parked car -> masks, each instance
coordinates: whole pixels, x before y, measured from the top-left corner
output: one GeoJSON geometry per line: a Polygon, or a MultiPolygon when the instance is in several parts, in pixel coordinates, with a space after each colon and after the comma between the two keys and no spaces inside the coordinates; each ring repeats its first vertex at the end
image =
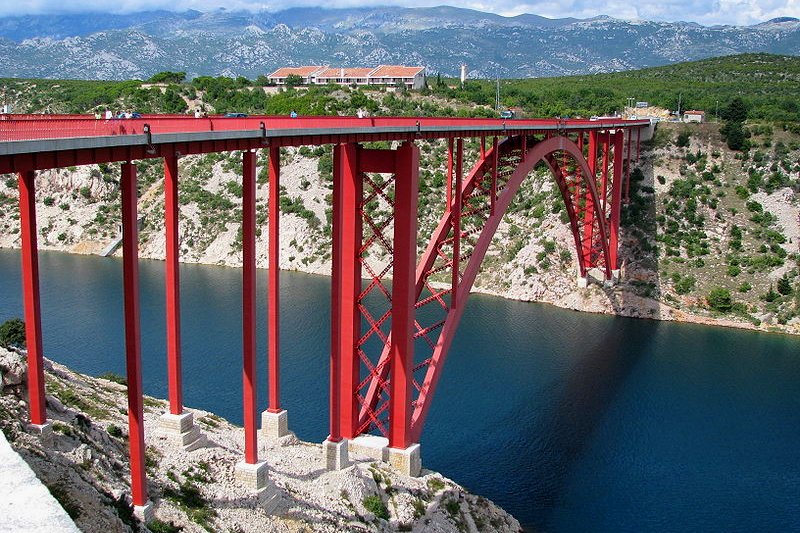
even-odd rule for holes
{"type": "Polygon", "coordinates": [[[248,114],[239,112],[229,112],[224,115],[224,117],[229,118],[244,118],[248,117],[248,114]]]}
{"type": "Polygon", "coordinates": [[[514,111],[510,110],[504,110],[500,113],[500,117],[503,119],[512,119],[516,116],[515,115],[514,111]]]}

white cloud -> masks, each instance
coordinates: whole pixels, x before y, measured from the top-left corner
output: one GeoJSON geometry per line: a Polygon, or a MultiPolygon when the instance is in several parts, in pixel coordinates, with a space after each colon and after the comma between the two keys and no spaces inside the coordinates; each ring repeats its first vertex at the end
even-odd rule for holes
{"type": "MultiPolygon", "coordinates": [[[[722,24],[749,25],[782,16],[800,17],[800,0],[642,0],[635,2],[624,0],[608,0],[603,3],[592,2],[588,0],[541,0],[517,2],[513,0],[451,0],[450,5],[497,13],[508,16],[529,13],[555,18],[569,17],[584,18],[607,14],[615,18],[666,21],[692,21],[707,25],[722,24]]],[[[290,7],[319,5],[321,0],[271,0],[265,1],[243,0],[116,0],[110,9],[107,0],[87,0],[79,2],[58,0],[29,0],[23,3],[16,0],[0,0],[0,16],[49,13],[76,13],[90,11],[125,13],[145,10],[162,9],[177,11],[192,9],[207,11],[223,8],[230,10],[263,10],[274,11],[290,7]]],[[[328,0],[324,7],[333,8],[384,5],[388,4],[408,6],[433,6],[443,4],[443,0],[328,0]]]]}

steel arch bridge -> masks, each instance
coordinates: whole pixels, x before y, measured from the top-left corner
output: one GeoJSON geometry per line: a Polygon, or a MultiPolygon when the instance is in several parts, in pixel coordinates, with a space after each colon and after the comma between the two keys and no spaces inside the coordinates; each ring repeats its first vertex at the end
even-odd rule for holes
{"type": "Polygon", "coordinates": [[[346,465],[348,443],[375,432],[389,441],[385,451],[394,465],[413,475],[420,468],[418,442],[465,305],[494,233],[526,176],[541,162],[550,170],[565,204],[576,251],[579,276],[584,279],[592,269],[611,281],[618,268],[620,210],[628,195],[630,165],[649,120],[605,119],[595,121],[551,119],[523,120],[415,118],[284,117],[202,118],[157,115],[128,120],[101,120],[79,115],[0,115],[0,173],[18,174],[31,424],[47,430],[42,354],[35,193],[36,170],[121,161],[125,341],[128,388],[132,503],[145,510],[148,496],[144,465],[144,437],[139,326],[136,159],[164,159],[166,255],[165,269],[169,412],[164,415],[180,436],[192,429],[191,415],[184,411],[181,378],[178,201],[178,159],[185,155],[242,150],[243,314],[243,401],[245,433],[243,471],[254,473],[256,488],[263,480],[264,464],[258,457],[255,314],[256,150],[267,149],[269,154],[268,407],[261,420],[278,435],[286,431],[286,413],[280,406],[279,281],[279,225],[280,147],[331,144],[334,148],[329,436],[324,445],[328,469],[346,465]],[[432,236],[420,236],[416,218],[419,181],[419,139],[447,139],[446,207],[432,236]],[[464,138],[480,138],[480,154],[471,169],[464,169],[464,138]],[[374,149],[363,145],[372,141],[395,141],[396,149],[374,149]],[[421,255],[416,251],[419,238],[429,239],[421,255]]]}

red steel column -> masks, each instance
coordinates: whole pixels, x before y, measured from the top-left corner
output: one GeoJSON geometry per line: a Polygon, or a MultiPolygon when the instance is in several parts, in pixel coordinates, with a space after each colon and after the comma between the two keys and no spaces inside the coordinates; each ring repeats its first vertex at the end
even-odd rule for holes
{"type": "Polygon", "coordinates": [[[243,412],[245,436],[245,463],[254,464],[258,461],[257,438],[256,401],[256,280],[255,227],[255,185],[256,153],[246,149],[242,154],[243,164],[243,193],[242,210],[243,214],[242,231],[243,253],[243,293],[242,297],[243,307],[243,412]]]}
{"type": "MultiPolygon", "coordinates": [[[[490,214],[494,216],[497,193],[498,165],[499,156],[498,151],[498,138],[494,136],[493,141],[492,171],[491,191],[490,192],[490,214]]],[[[523,146],[523,159],[524,157],[525,149],[523,146]]],[[[526,137],[523,135],[523,144],[526,137]]]]}
{"type": "Polygon", "coordinates": [[[447,193],[447,201],[446,208],[450,209],[452,205],[452,189],[453,167],[453,147],[454,143],[453,138],[448,138],[448,154],[447,177],[446,181],[447,185],[446,189],[447,193]]]}
{"type": "Polygon", "coordinates": [[[129,442],[130,454],[132,503],[136,506],[145,505],[148,499],[145,466],[145,458],[143,408],[141,365],[138,260],[137,200],[137,187],[136,166],[126,161],[121,167],[121,190],[123,241],[123,270],[126,367],[128,402],[129,442]]]}
{"type": "Polygon", "coordinates": [[[18,173],[19,203],[22,249],[22,281],[26,337],[29,398],[29,413],[31,424],[42,425],[46,423],[46,407],[42,344],[38,259],[36,212],[35,207],[35,171],[27,171],[18,173]]]}
{"type": "MultiPolygon", "coordinates": [[[[594,239],[593,233],[595,213],[593,200],[587,188],[585,196],[585,205],[582,250],[584,261],[583,263],[587,269],[592,267],[591,263],[592,247],[594,239]]],[[[589,132],[589,137],[587,161],[592,180],[597,184],[597,164],[598,132],[593,130],[589,132]]],[[[587,272],[581,272],[581,276],[585,276],[587,272]]]]}
{"type": "Polygon", "coordinates": [[[171,414],[179,415],[183,412],[182,391],[180,317],[179,247],[178,167],[177,158],[174,154],[170,154],[164,158],[165,221],[166,247],[165,262],[166,322],[169,408],[171,414]]]}
{"type": "Polygon", "coordinates": [[[625,165],[625,201],[627,204],[630,200],[630,190],[631,156],[631,146],[632,136],[628,130],[627,132],[627,143],[626,148],[625,158],[627,165],[625,165]]]}
{"type": "MultiPolygon", "coordinates": [[[[450,307],[454,309],[457,305],[457,295],[460,276],[460,254],[461,225],[462,203],[463,199],[462,195],[463,167],[463,139],[459,138],[457,141],[455,173],[455,183],[454,187],[456,194],[452,207],[453,249],[453,257],[451,287],[451,294],[450,307]]],[[[495,161],[496,159],[496,150],[495,152],[495,161]]]]}
{"type": "Polygon", "coordinates": [[[358,309],[358,298],[361,288],[361,267],[359,256],[362,239],[362,219],[359,207],[362,197],[362,181],[358,166],[358,146],[355,142],[338,145],[335,155],[334,209],[339,213],[334,222],[334,242],[338,245],[334,265],[336,270],[337,314],[338,323],[332,325],[338,340],[338,354],[340,358],[339,395],[340,435],[349,440],[357,436],[359,423],[359,407],[356,393],[360,377],[360,365],[357,350],[361,327],[361,315],[358,309]]]}
{"type": "Polygon", "coordinates": [[[341,193],[341,162],[340,145],[333,145],[333,152],[332,246],[331,287],[331,333],[329,367],[329,433],[327,440],[331,442],[341,442],[340,416],[341,366],[341,351],[339,329],[340,288],[339,283],[341,264],[340,223],[341,202],[338,197],[341,193]]]}
{"type": "Polygon", "coordinates": [[[280,395],[279,326],[280,322],[279,317],[279,224],[280,212],[279,208],[280,162],[280,148],[272,145],[269,150],[269,262],[268,271],[269,275],[268,286],[268,350],[269,394],[268,411],[274,413],[280,412],[280,395]]]}
{"type": "Polygon", "coordinates": [[[405,449],[411,444],[410,426],[412,411],[412,392],[414,353],[415,284],[418,186],[419,182],[419,149],[411,142],[406,142],[397,150],[396,163],[392,300],[391,371],[390,422],[389,447],[405,449]]]}
{"type": "Polygon", "coordinates": [[[610,269],[615,270],[619,268],[618,261],[619,232],[620,222],[622,191],[622,177],[623,155],[624,134],[623,130],[618,129],[614,136],[613,170],[612,201],[610,219],[609,246],[610,264],[610,269]]]}

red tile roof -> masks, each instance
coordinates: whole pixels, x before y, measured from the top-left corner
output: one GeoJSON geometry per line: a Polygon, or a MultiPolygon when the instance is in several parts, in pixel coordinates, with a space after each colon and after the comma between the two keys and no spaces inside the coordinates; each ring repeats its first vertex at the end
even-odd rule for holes
{"type": "Polygon", "coordinates": [[[390,65],[381,65],[371,72],[370,77],[377,78],[412,78],[425,69],[423,67],[413,67],[390,65]]]}
{"type": "Polygon", "coordinates": [[[308,77],[316,72],[326,68],[325,66],[302,66],[300,67],[288,67],[280,68],[268,76],[268,78],[283,78],[292,75],[297,75],[303,77],[308,77]]]}
{"type": "Polygon", "coordinates": [[[316,75],[319,78],[367,78],[373,69],[371,68],[327,68],[316,75]]]}
{"type": "Polygon", "coordinates": [[[700,110],[687,110],[683,112],[685,113],[683,114],[696,114],[705,115],[705,112],[700,110]]]}

